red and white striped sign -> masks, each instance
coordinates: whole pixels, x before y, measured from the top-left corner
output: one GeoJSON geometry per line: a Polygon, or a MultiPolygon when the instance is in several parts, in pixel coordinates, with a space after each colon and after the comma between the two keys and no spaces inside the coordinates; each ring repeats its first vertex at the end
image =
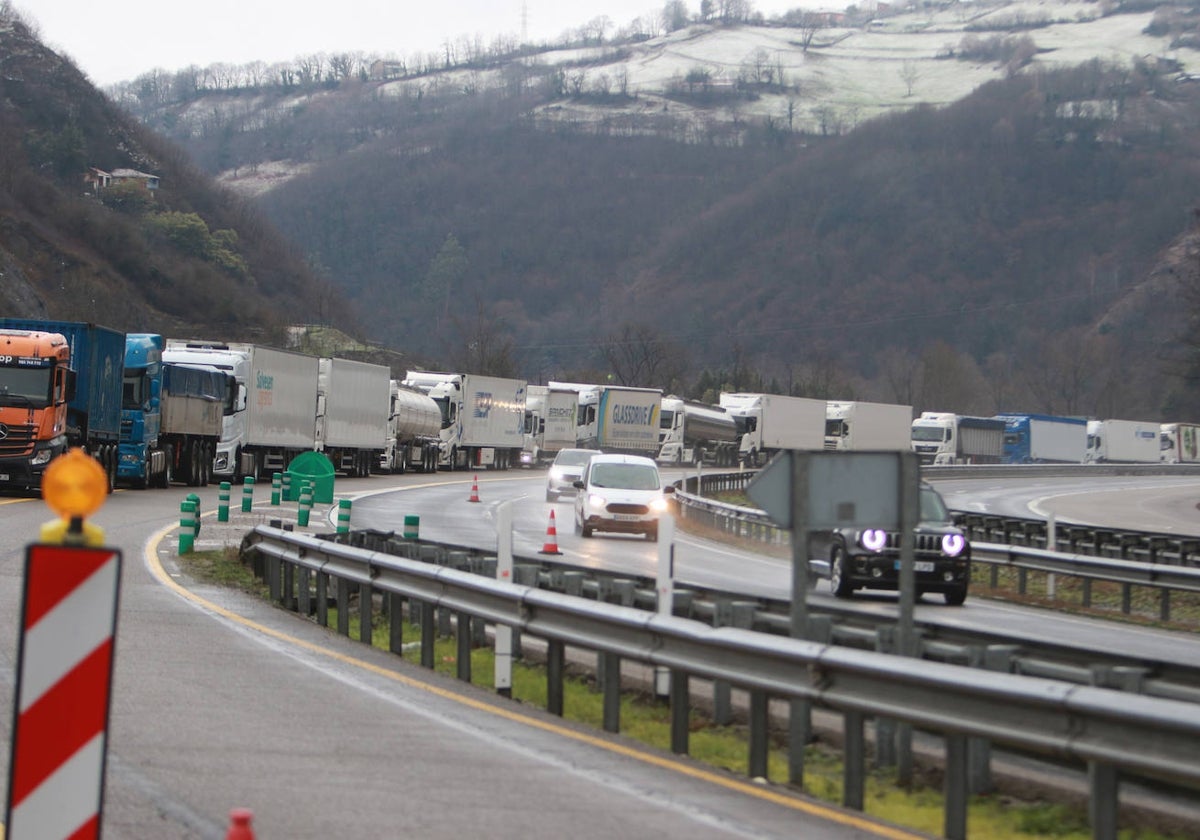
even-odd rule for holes
{"type": "Polygon", "coordinates": [[[5,832],[6,840],[78,840],[100,837],[107,730],[121,562],[120,551],[55,545],[31,545],[27,552],[5,832]]]}

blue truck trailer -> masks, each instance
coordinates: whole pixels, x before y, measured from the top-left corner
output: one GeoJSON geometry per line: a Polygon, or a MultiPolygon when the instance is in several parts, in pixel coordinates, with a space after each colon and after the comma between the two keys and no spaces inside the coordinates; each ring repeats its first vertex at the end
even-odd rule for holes
{"type": "Polygon", "coordinates": [[[219,371],[163,362],[164,336],[140,333],[127,335],[125,345],[121,435],[118,477],[138,488],[153,486],[166,487],[175,479],[193,486],[206,486],[211,479],[213,458],[221,435],[225,415],[231,411],[236,385],[232,375],[219,371]]]}
{"type": "Polygon", "coordinates": [[[1053,463],[1083,463],[1087,452],[1087,423],[1086,419],[1038,414],[1001,414],[994,417],[1005,422],[1004,451],[1003,462],[1014,464],[1053,463]]]}
{"type": "Polygon", "coordinates": [[[121,424],[121,405],[125,334],[91,323],[12,318],[0,320],[0,418],[4,433],[0,446],[0,487],[38,488],[46,464],[69,447],[81,447],[100,462],[109,477],[110,488],[115,484],[121,424]]]}

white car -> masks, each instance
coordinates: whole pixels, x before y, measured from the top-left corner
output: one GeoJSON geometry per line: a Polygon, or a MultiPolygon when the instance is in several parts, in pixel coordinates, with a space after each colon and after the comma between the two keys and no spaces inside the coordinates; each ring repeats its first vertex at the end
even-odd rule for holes
{"type": "Polygon", "coordinates": [[[574,495],[576,491],[574,484],[581,476],[588,461],[595,455],[601,454],[600,450],[592,449],[569,448],[560,450],[549,468],[546,491],[546,502],[555,502],[562,493],[574,495]]]}
{"type": "Polygon", "coordinates": [[[590,458],[580,479],[574,483],[577,490],[574,509],[576,533],[589,538],[595,530],[603,531],[644,534],[652,541],[657,541],[659,516],[668,508],[664,493],[673,492],[673,487],[664,487],[655,461],[648,457],[628,455],[602,454],[590,458]]]}

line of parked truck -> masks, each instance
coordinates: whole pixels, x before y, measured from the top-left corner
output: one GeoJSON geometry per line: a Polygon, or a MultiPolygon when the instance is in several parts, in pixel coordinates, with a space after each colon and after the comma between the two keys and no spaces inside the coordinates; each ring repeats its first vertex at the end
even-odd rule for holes
{"type": "Polygon", "coordinates": [[[81,446],[103,464],[113,486],[121,482],[140,488],[182,482],[193,486],[284,471],[295,457],[310,450],[324,452],[338,473],[361,477],[372,473],[544,465],[565,447],[647,455],[662,463],[761,467],[778,450],[876,451],[914,449],[923,464],[1200,462],[1200,425],[1011,414],[982,417],[926,411],[914,420],[911,406],[858,401],[829,401],[763,393],[723,392],[716,406],[685,399],[650,388],[552,381],[542,386],[499,376],[411,371],[396,381],[387,367],[336,357],[318,357],[256,344],[167,339],[158,334],[125,334],[92,323],[0,318],[0,487],[37,488],[47,463],[70,446],[81,446]]]}

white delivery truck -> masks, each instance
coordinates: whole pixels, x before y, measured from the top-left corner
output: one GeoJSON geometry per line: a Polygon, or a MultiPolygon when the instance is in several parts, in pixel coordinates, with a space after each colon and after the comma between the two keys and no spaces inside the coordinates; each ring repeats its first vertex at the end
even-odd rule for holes
{"type": "Polygon", "coordinates": [[[356,477],[367,477],[381,458],[388,431],[388,414],[390,394],[390,370],[385,366],[335,357],[319,358],[318,396],[315,435],[317,449],[325,454],[337,472],[356,477]]]}
{"type": "Polygon", "coordinates": [[[576,447],[578,394],[575,390],[544,385],[529,385],[527,389],[524,436],[524,443],[521,455],[522,466],[542,466],[552,461],[561,449],[576,447]]]}
{"type": "Polygon", "coordinates": [[[779,450],[819,451],[823,449],[826,420],[826,401],[774,394],[741,392],[723,392],[720,396],[720,403],[736,421],[740,433],[739,456],[746,467],[761,467],[779,450]]]}
{"type": "Polygon", "coordinates": [[[639,454],[654,457],[659,450],[659,433],[662,392],[658,389],[550,381],[550,389],[573,390],[577,396],[576,419],[576,448],[600,449],[607,453],[639,454]]]}
{"type": "Polygon", "coordinates": [[[1185,423],[1172,422],[1160,424],[1160,458],[1163,463],[1195,463],[1200,462],[1200,425],[1185,423]]]}
{"type": "Polygon", "coordinates": [[[698,464],[707,463],[717,466],[732,466],[737,462],[738,446],[737,422],[724,408],[667,395],[661,399],[659,449],[656,459],[663,463],[679,464],[683,463],[698,464]]]}
{"type": "Polygon", "coordinates": [[[824,448],[828,451],[878,451],[907,450],[911,449],[911,434],[912,406],[858,401],[829,401],[826,407],[826,422],[824,448]]]}
{"type": "Polygon", "coordinates": [[[1161,461],[1160,428],[1158,423],[1112,419],[1102,420],[1089,420],[1087,424],[1087,449],[1084,462],[1093,463],[1156,463],[1161,461]]]}
{"type": "Polygon", "coordinates": [[[212,472],[215,477],[230,479],[251,476],[260,479],[275,472],[283,472],[295,456],[314,449],[316,445],[316,419],[318,399],[319,358],[254,344],[204,342],[169,339],[163,354],[163,361],[231,373],[238,382],[238,390],[232,412],[226,415],[221,439],[217,445],[212,472]]]}
{"type": "Polygon", "coordinates": [[[389,380],[389,409],[386,438],[379,465],[380,470],[387,473],[403,473],[410,469],[420,472],[436,472],[439,460],[441,415],[438,405],[423,391],[402,385],[399,380],[389,380]]]}
{"type": "Polygon", "coordinates": [[[922,465],[994,464],[1002,462],[1005,430],[1005,422],[999,419],[959,415],[954,413],[926,411],[911,423],[911,444],[922,465]]]}
{"type": "Polygon", "coordinates": [[[522,380],[471,374],[435,373],[408,371],[403,384],[423,390],[439,405],[441,420],[439,465],[448,469],[465,469],[475,467],[506,469],[519,462],[524,440],[524,422],[527,383],[522,380]]]}

